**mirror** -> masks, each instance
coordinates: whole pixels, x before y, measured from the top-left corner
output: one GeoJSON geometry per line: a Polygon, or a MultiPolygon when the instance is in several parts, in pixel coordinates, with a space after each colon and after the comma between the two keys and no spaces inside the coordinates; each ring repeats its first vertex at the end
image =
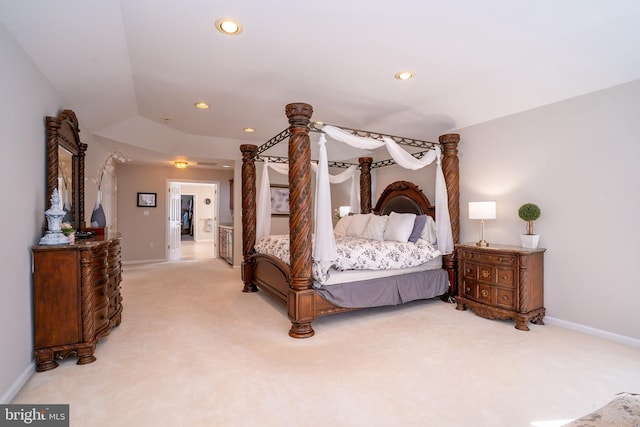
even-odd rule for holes
{"type": "Polygon", "coordinates": [[[46,169],[47,187],[45,206],[47,210],[50,206],[50,201],[53,190],[57,188],[60,194],[64,208],[67,213],[63,221],[70,223],[77,231],[85,227],[84,212],[84,164],[87,145],[81,142],[79,138],[79,126],[77,118],[74,112],[70,110],[65,110],[57,117],[46,116],[47,145],[47,165],[46,169]]]}

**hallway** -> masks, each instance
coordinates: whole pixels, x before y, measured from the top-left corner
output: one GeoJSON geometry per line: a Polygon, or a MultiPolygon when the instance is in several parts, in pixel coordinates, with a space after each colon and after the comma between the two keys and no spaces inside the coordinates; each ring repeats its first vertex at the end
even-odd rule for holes
{"type": "Polygon", "coordinates": [[[216,257],[215,243],[212,241],[196,242],[192,240],[182,240],[180,243],[180,250],[176,251],[175,256],[172,256],[171,262],[190,261],[212,259],[216,257]]]}

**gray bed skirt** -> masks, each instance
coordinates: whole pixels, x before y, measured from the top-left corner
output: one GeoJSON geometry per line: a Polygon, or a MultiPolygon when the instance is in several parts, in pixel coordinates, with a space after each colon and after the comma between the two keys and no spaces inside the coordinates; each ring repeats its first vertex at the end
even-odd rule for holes
{"type": "Polygon", "coordinates": [[[336,306],[350,308],[359,308],[396,305],[416,300],[433,298],[445,294],[449,288],[449,280],[447,271],[443,269],[435,269],[426,271],[410,273],[402,275],[324,286],[316,289],[318,294],[336,306]]]}

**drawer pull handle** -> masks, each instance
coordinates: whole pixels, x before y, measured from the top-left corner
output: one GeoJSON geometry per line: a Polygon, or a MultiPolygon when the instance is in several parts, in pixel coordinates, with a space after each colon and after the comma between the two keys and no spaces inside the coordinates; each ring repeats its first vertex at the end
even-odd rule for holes
{"type": "Polygon", "coordinates": [[[481,296],[485,298],[488,297],[489,293],[486,289],[482,289],[481,292],[481,296]]]}
{"type": "Polygon", "coordinates": [[[483,278],[488,278],[490,275],[489,271],[487,270],[483,270],[481,274],[483,278]]]}
{"type": "Polygon", "coordinates": [[[505,295],[503,295],[502,298],[504,301],[508,300],[508,297],[505,295]]]}
{"type": "Polygon", "coordinates": [[[471,288],[470,290],[470,287],[467,286],[466,289],[467,292],[470,292],[471,288]]]}
{"type": "Polygon", "coordinates": [[[502,279],[506,279],[505,280],[509,277],[505,274],[503,274],[502,279]]]}

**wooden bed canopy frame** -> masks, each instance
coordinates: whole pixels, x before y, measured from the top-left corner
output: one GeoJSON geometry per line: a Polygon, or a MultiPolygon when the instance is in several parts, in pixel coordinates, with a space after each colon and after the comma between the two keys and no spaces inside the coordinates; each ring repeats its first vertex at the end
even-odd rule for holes
{"type": "MultiPolygon", "coordinates": [[[[290,127],[259,147],[252,144],[241,145],[242,159],[242,217],[243,259],[241,267],[241,274],[244,287],[242,292],[257,292],[259,287],[285,305],[292,324],[289,335],[295,338],[306,338],[315,335],[311,323],[317,317],[356,309],[335,306],[323,298],[313,289],[312,268],[312,235],[313,225],[311,177],[311,147],[309,130],[318,131],[310,121],[313,111],[312,105],[304,103],[291,103],[286,106],[285,111],[290,127]],[[272,256],[255,253],[256,233],[256,171],[255,162],[260,159],[259,154],[288,137],[288,147],[290,214],[289,220],[290,240],[290,266],[272,256]]],[[[385,136],[390,137],[400,144],[431,148],[436,144],[440,144],[442,155],[442,165],[448,196],[448,205],[454,245],[459,242],[460,227],[459,190],[459,169],[458,146],[460,138],[458,134],[440,135],[438,143],[433,143],[345,128],[355,135],[377,137],[385,136]]],[[[390,160],[373,163],[371,157],[361,157],[359,161],[360,173],[361,213],[371,213],[371,169],[396,163],[390,160]]],[[[443,268],[448,271],[450,284],[449,297],[456,295],[457,274],[455,253],[443,256],[443,268]]],[[[417,188],[400,188],[405,184],[396,184],[396,189],[410,193],[423,192],[417,188]]],[[[386,188],[374,210],[384,205],[386,188]]],[[[343,163],[329,162],[330,166],[347,167],[351,165],[343,163]]],[[[426,212],[433,216],[433,206],[429,206],[426,212]]],[[[269,157],[270,161],[279,159],[269,157]]]]}

